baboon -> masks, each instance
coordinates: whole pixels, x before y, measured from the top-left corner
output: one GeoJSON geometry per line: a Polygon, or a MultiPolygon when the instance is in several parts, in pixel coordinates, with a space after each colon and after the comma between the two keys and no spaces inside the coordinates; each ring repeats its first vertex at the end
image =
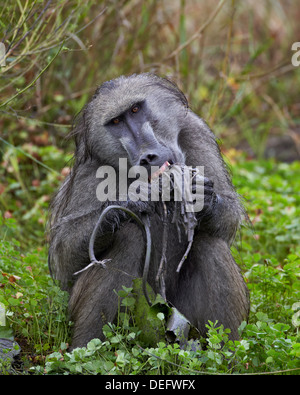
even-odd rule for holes
{"type": "Polygon", "coordinates": [[[145,233],[141,226],[123,211],[111,210],[97,231],[94,248],[96,259],[107,263],[105,267],[95,264],[84,270],[90,263],[88,248],[90,239],[100,214],[110,205],[117,205],[128,208],[139,217],[147,216],[152,237],[151,258],[147,281],[156,293],[160,291],[156,278],[163,253],[165,257],[164,284],[166,300],[174,306],[205,336],[207,320],[216,321],[231,329],[231,339],[238,339],[238,326],[248,316],[249,306],[248,290],[239,269],[230,252],[230,248],[245,213],[239,197],[234,188],[214,135],[205,122],[189,108],[186,97],[172,81],[149,73],[127,76],[122,76],[102,84],[80,114],[73,131],[76,147],[73,167],[54,198],[50,209],[49,232],[49,266],[51,275],[60,282],[61,288],[70,292],[69,311],[74,324],[72,347],[84,346],[94,337],[103,338],[102,327],[106,322],[113,322],[118,308],[116,292],[124,286],[130,287],[133,279],[142,276],[145,257],[146,242],[145,233]],[[160,167],[166,162],[171,165],[180,164],[191,167],[204,166],[204,205],[202,210],[194,214],[193,237],[190,250],[178,273],[178,264],[187,250],[188,238],[182,222],[171,220],[177,207],[173,201],[167,203],[167,246],[163,241],[164,223],[162,219],[161,202],[117,198],[113,200],[100,201],[96,195],[97,186],[106,180],[95,177],[100,166],[111,166],[119,176],[119,158],[125,158],[130,166],[140,165],[148,169],[152,166],[160,167]]]}

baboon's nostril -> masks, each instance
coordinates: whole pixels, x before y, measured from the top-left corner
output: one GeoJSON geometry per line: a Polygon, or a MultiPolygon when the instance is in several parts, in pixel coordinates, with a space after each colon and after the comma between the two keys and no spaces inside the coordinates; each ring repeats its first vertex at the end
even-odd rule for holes
{"type": "Polygon", "coordinates": [[[140,165],[151,165],[158,157],[158,155],[153,153],[148,153],[150,154],[144,154],[140,159],[140,165]]]}

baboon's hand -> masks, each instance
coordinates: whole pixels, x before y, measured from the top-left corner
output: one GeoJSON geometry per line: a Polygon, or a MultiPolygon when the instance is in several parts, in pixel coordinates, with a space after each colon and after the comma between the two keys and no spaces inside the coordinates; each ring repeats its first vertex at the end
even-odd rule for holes
{"type": "Polygon", "coordinates": [[[213,181],[206,177],[197,174],[194,181],[192,185],[193,200],[195,205],[195,212],[202,217],[211,215],[217,203],[218,199],[217,195],[214,190],[214,185],[213,181]]]}

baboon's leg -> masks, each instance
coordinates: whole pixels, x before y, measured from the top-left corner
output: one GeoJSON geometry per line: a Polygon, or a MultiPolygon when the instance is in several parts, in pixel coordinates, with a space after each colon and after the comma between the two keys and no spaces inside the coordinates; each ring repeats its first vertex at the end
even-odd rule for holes
{"type": "Polygon", "coordinates": [[[188,258],[181,270],[178,285],[178,291],[174,301],[175,307],[195,326],[200,330],[201,335],[205,335],[207,330],[205,326],[209,320],[214,322],[218,319],[218,324],[223,324],[225,328],[230,328],[231,332],[230,339],[238,339],[238,328],[243,320],[247,320],[249,309],[249,299],[247,287],[243,279],[238,266],[232,256],[229,247],[222,239],[200,235],[199,233],[195,238],[193,245],[188,258]]]}

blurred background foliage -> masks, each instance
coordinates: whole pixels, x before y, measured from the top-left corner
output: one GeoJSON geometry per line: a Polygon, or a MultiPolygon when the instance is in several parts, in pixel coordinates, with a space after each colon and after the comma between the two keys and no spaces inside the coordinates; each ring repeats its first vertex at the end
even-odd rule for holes
{"type": "Polygon", "coordinates": [[[300,69],[291,65],[292,43],[300,40],[300,9],[296,0],[265,0],[261,1],[215,0],[210,1],[174,0],[97,0],[80,1],[76,0],[15,0],[0,0],[0,38],[5,48],[5,56],[1,55],[0,116],[0,201],[5,217],[17,217],[24,221],[34,218],[32,232],[26,232],[26,239],[42,235],[46,219],[45,211],[52,193],[68,170],[67,162],[71,158],[72,142],[66,138],[76,115],[92,95],[98,85],[121,74],[152,72],[173,79],[186,95],[193,110],[206,120],[222,143],[222,151],[230,158],[235,155],[234,149],[242,149],[251,158],[273,157],[289,162],[299,158],[300,148],[300,99],[299,95],[300,69]]]}

